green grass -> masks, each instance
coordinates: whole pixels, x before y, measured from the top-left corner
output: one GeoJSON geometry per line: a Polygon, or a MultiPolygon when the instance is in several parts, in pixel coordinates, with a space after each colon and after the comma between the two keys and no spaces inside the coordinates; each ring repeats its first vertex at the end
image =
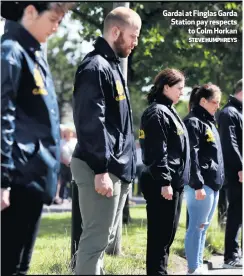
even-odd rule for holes
{"type": "MultiPolygon", "coordinates": [[[[43,216],[38,237],[36,243],[29,274],[33,275],[38,274],[54,275],[61,274],[71,275],[70,265],[71,231],[71,213],[56,213],[43,216]]],[[[106,255],[104,261],[106,274],[134,274],[145,275],[146,234],[146,213],[145,206],[142,205],[131,208],[131,216],[133,220],[130,225],[123,225],[122,247],[124,256],[118,257],[114,257],[106,255]]],[[[174,242],[171,248],[171,253],[169,267],[172,271],[179,271],[178,264],[176,267],[173,255],[175,254],[184,258],[184,248],[185,226],[186,219],[185,202],[183,205],[179,225],[174,242]]],[[[208,231],[207,238],[207,244],[205,252],[205,258],[209,258],[213,252],[223,252],[224,233],[217,225],[216,213],[214,219],[208,231]]]]}

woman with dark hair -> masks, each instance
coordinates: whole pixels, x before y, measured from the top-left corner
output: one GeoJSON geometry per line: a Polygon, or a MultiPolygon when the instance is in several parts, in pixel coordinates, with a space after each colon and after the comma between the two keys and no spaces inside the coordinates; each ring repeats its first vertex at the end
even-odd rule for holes
{"type": "Polygon", "coordinates": [[[184,75],[179,71],[175,69],[165,69],[158,74],[154,81],[154,85],[148,95],[148,100],[149,106],[144,112],[141,119],[141,124],[139,137],[142,151],[142,158],[145,168],[141,175],[141,187],[147,206],[147,255],[146,259],[147,271],[147,275],[158,275],[167,274],[168,257],[171,245],[174,239],[179,220],[182,201],[184,184],[188,183],[189,175],[189,144],[187,132],[183,123],[173,106],[178,102],[182,94],[185,82],[184,75]]]}
{"type": "MultiPolygon", "coordinates": [[[[196,90],[200,87],[199,86],[195,86],[193,89],[193,90],[190,95],[188,106],[188,113],[189,111],[188,115],[183,119],[186,120],[189,116],[190,112],[194,106],[195,101],[194,97],[195,95],[195,91],[198,91],[196,90]]],[[[186,229],[188,228],[189,220],[189,216],[187,208],[186,209],[186,229]]]]}
{"type": "Polygon", "coordinates": [[[188,274],[197,275],[202,275],[203,254],[205,245],[206,231],[210,223],[217,205],[219,193],[224,181],[224,172],[222,152],[219,135],[215,125],[215,120],[214,116],[219,106],[221,98],[221,91],[216,85],[210,84],[196,87],[192,90],[191,98],[191,111],[184,120],[189,135],[191,163],[190,178],[189,185],[185,185],[185,193],[187,208],[189,215],[189,223],[185,240],[185,249],[188,266],[188,274]]]}
{"type": "Polygon", "coordinates": [[[46,42],[47,38],[56,31],[65,13],[71,7],[71,3],[59,2],[6,2],[1,2],[1,16],[6,19],[5,32],[1,39],[1,176],[1,247],[2,251],[1,258],[2,275],[23,275],[27,273],[39,225],[43,204],[50,204],[55,195],[57,182],[57,174],[60,158],[59,147],[59,114],[55,91],[48,65],[42,54],[40,43],[46,42]]]}

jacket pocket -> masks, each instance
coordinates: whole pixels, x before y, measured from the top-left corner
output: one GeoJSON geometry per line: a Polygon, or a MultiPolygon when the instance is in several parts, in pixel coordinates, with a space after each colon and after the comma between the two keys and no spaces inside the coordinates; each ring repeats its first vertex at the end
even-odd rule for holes
{"type": "Polygon", "coordinates": [[[117,144],[116,157],[119,158],[122,154],[123,153],[125,140],[122,133],[120,131],[119,136],[119,138],[117,142],[117,144]]]}
{"type": "Polygon", "coordinates": [[[116,140],[114,136],[109,133],[108,132],[109,147],[110,153],[113,154],[114,154],[115,150],[115,148],[116,140]]]}
{"type": "MultiPolygon", "coordinates": [[[[32,185],[31,183],[35,181],[36,182],[34,186],[37,185],[36,189],[41,193],[45,203],[50,203],[56,192],[57,179],[57,175],[59,167],[59,164],[55,158],[51,154],[43,145],[39,140],[35,146],[35,150],[31,157],[27,158],[28,155],[25,155],[25,162],[22,158],[17,158],[15,163],[16,167],[16,173],[14,181],[19,185],[26,186],[32,185]]],[[[16,158],[20,152],[16,151],[16,158]]],[[[23,150],[22,153],[23,156],[23,150]]]]}

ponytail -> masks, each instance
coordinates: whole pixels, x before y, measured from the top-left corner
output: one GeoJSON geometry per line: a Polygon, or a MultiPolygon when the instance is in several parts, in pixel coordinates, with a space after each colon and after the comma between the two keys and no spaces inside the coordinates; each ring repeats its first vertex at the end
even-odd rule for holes
{"type": "Polygon", "coordinates": [[[200,86],[199,85],[195,85],[193,88],[193,89],[190,95],[189,104],[189,109],[191,110],[198,102],[197,97],[198,99],[197,95],[200,89],[200,86]]]}
{"type": "Polygon", "coordinates": [[[166,68],[158,73],[153,82],[154,84],[151,88],[148,94],[147,93],[147,98],[148,104],[150,104],[156,101],[157,102],[162,98],[165,84],[166,85],[168,85],[171,87],[183,80],[184,80],[184,76],[183,73],[176,69],[170,68],[166,68]]]}
{"type": "Polygon", "coordinates": [[[199,105],[200,102],[202,98],[205,98],[207,100],[212,99],[216,93],[222,93],[219,87],[211,83],[208,83],[201,86],[198,85],[193,87],[193,89],[190,96],[189,103],[189,109],[191,110],[195,105],[199,105]]]}
{"type": "Polygon", "coordinates": [[[155,85],[153,85],[147,95],[147,100],[149,105],[150,104],[154,102],[156,98],[157,91],[155,87],[155,85]]]}

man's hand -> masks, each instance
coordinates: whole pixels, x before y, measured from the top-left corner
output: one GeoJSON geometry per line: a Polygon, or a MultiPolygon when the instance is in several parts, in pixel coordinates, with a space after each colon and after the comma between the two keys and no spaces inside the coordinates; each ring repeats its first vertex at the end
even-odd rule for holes
{"type": "Polygon", "coordinates": [[[1,189],[1,211],[10,206],[10,189],[2,188],[1,189]]]}
{"type": "Polygon", "coordinates": [[[206,196],[206,193],[204,189],[203,188],[201,189],[195,190],[195,196],[196,200],[204,200],[206,196]]]}
{"type": "Polygon", "coordinates": [[[113,196],[113,183],[108,173],[102,173],[104,174],[99,174],[95,175],[95,179],[94,180],[95,184],[95,188],[96,192],[104,196],[110,197],[113,196]]]}
{"type": "Polygon", "coordinates": [[[242,171],[239,171],[238,174],[239,178],[239,182],[241,182],[242,184],[243,180],[243,175],[242,171]]]}
{"type": "Polygon", "coordinates": [[[173,193],[173,189],[172,189],[171,185],[167,186],[163,186],[161,189],[161,194],[164,198],[168,200],[172,200],[173,193]]]}

